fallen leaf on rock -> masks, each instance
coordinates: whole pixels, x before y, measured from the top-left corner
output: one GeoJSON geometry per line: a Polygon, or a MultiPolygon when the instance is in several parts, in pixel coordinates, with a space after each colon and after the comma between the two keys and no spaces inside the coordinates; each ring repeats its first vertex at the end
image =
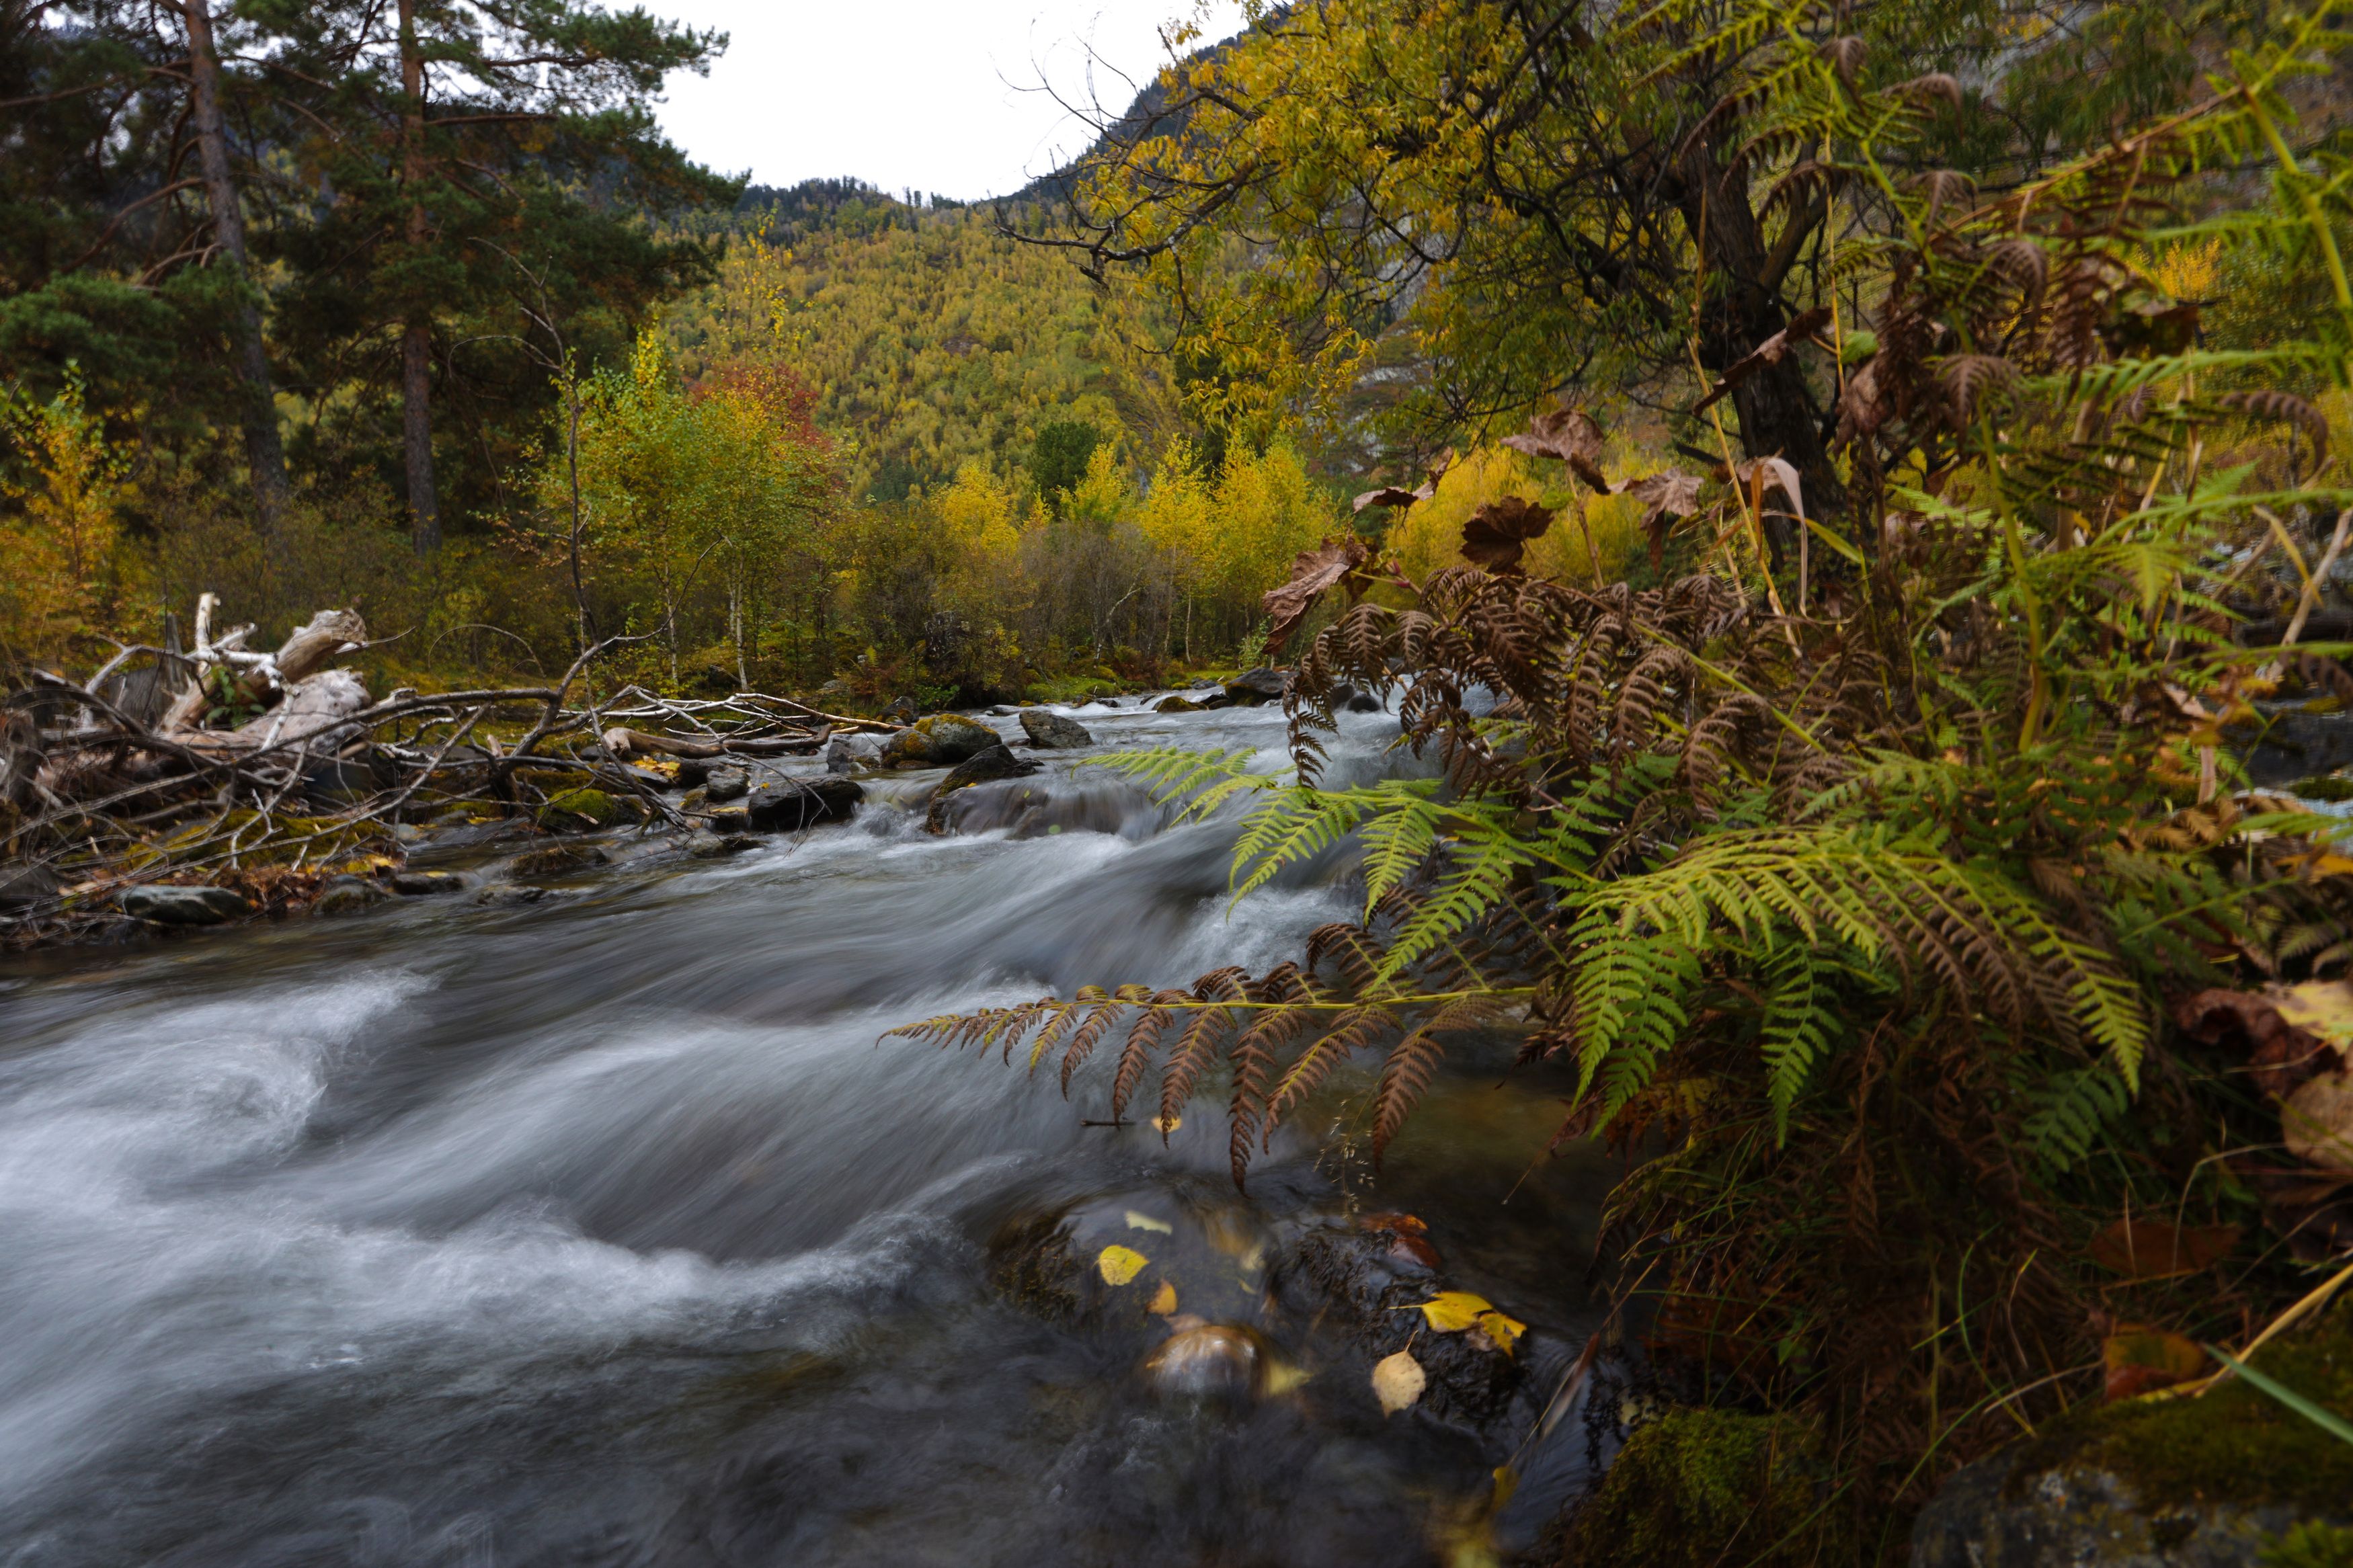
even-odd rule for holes
{"type": "Polygon", "coordinates": [[[2343,1051],[2353,1045],[2353,981],[2308,982],[2284,987],[2271,994],[2274,1005],[2284,1021],[2343,1051]]]}
{"type": "Polygon", "coordinates": [[[2295,1090],[2281,1105],[2281,1121],[2287,1150],[2315,1166],[2334,1172],[2353,1173],[2353,1077],[2340,1071],[2316,1077],[2295,1090]]]}
{"type": "Polygon", "coordinates": [[[1413,1304],[1423,1314],[1429,1326],[1436,1332],[1456,1332],[1467,1330],[1479,1321],[1481,1314],[1494,1311],[1493,1305],[1483,1298],[1471,1292],[1445,1291],[1425,1303],[1413,1304]]]}
{"type": "Polygon", "coordinates": [[[2197,1344],[2180,1334],[2136,1324],[2123,1324],[2103,1342],[2103,1361],[2105,1371],[2105,1397],[2111,1404],[2199,1376],[2205,1369],[2207,1356],[2197,1344]]]}
{"type": "Polygon", "coordinates": [[[2105,1227],[2093,1239],[2087,1250],[2094,1261],[2130,1279],[2153,1279],[2180,1277],[2203,1271],[2232,1253],[2242,1233],[2238,1226],[2178,1226],[2168,1223],[2120,1219],[2105,1227]]]}
{"type": "Polygon", "coordinates": [[[1106,1283],[1115,1287],[1128,1284],[1148,1265],[1149,1259],[1143,1255],[1123,1246],[1113,1245],[1103,1248],[1097,1259],[1099,1272],[1106,1283]]]}
{"type": "Polygon", "coordinates": [[[1409,1262],[1434,1271],[1441,1267],[1440,1258],[1434,1247],[1421,1235],[1401,1231],[1392,1235],[1388,1252],[1389,1259],[1394,1262],[1409,1262]]]}
{"type": "Polygon", "coordinates": [[[1180,1127],[1183,1120],[1180,1114],[1152,1118],[1149,1124],[1154,1130],[1163,1132],[1164,1137],[1171,1134],[1180,1127]]]}
{"type": "Polygon", "coordinates": [[[1178,1303],[1177,1294],[1172,1282],[1164,1281],[1151,1302],[1149,1310],[1156,1315],[1168,1316],[1176,1313],[1178,1303]]]}
{"type": "Polygon", "coordinates": [[[1173,1235],[1173,1227],[1171,1224],[1131,1209],[1124,1212],[1124,1219],[1129,1227],[1164,1234],[1173,1235]]]}
{"type": "Polygon", "coordinates": [[[1409,1351],[1401,1350],[1376,1363],[1371,1377],[1372,1387],[1386,1415],[1393,1415],[1415,1404],[1425,1388],[1427,1380],[1424,1370],[1409,1351]]]}
{"type": "Polygon", "coordinates": [[[1525,1331],[1526,1324],[1495,1310],[1491,1310],[1480,1314],[1475,1321],[1475,1330],[1482,1332],[1494,1346],[1507,1355],[1514,1353],[1516,1342],[1525,1331]]]}

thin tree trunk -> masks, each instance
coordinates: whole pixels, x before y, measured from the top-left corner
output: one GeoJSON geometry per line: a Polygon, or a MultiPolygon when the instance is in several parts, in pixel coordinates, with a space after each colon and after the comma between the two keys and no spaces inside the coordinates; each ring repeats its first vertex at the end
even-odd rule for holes
{"type": "MultiPolygon", "coordinates": [[[[402,332],[403,428],[405,468],[414,548],[420,556],[437,552],[442,540],[436,492],[431,440],[430,404],[431,326],[422,304],[413,307],[402,332]]],[[[405,103],[403,124],[403,184],[410,198],[406,237],[412,255],[421,252],[429,237],[429,223],[421,194],[426,170],[423,108],[425,87],[422,60],[415,29],[414,0],[399,0],[398,36],[405,103]]]]}
{"type": "Polygon", "coordinates": [[[181,0],[180,8],[190,55],[191,111],[218,251],[240,284],[233,325],[239,375],[245,390],[242,418],[251,480],[264,528],[275,530],[290,496],[260,313],[250,291],[249,264],[239,202],[232,173],[219,89],[219,67],[207,0],[181,0]]]}

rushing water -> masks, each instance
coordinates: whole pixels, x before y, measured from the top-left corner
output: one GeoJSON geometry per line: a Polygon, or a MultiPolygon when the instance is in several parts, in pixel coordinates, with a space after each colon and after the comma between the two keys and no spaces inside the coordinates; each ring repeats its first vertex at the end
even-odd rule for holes
{"type": "MultiPolygon", "coordinates": [[[[0,978],[0,1564],[1377,1564],[1433,1562],[1493,1458],[1434,1422],[1382,1418],[1355,1368],[1293,1346],[1313,1374],[1299,1393],[1240,1408],[1156,1398],[1134,1373],[1137,1341],[1029,1316],[990,1289],[987,1245],[1011,1219],[1101,1197],[1240,1220],[1345,1203],[1341,1166],[1299,1132],[1281,1138],[1243,1203],[1227,1183],[1221,1119],[1204,1103],[1174,1136],[1103,1127],[1102,1061],[1062,1100],[1048,1077],[878,1036],[912,1018],[1092,984],[1176,984],[1226,962],[1267,967],[1347,904],[1345,857],[1226,911],[1227,825],[1172,826],[1122,783],[1060,761],[1030,784],[1056,800],[1005,826],[934,837],[901,805],[934,775],[878,784],[858,822],[714,864],[649,844],[555,901],[517,910],[414,899],[360,915],[48,962],[0,978]]],[[[1591,1167],[1536,1160],[1557,1105],[1485,1058],[1450,1073],[1392,1160],[1377,1198],[1425,1215],[1455,1271],[1572,1348],[1590,1320],[1576,1289],[1593,1219],[1591,1167]]],[[[1089,708],[1079,714],[1103,742],[1280,745],[1281,715],[1266,709],[1170,718],[1089,708]]],[[[1351,714],[1339,766],[1369,769],[1396,720],[1351,714]]]]}

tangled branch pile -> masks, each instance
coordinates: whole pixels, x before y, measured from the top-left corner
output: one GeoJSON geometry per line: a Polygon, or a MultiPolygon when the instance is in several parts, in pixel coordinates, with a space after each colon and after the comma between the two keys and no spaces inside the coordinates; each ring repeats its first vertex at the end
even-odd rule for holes
{"type": "MultiPolygon", "coordinates": [[[[1238,892],[1346,840],[1361,850],[1365,911],[1262,979],[1222,969],[1183,990],[1104,993],[916,1026],[919,1036],[1076,1065],[1116,1037],[1115,1117],[1157,1067],[1164,1119],[1223,1065],[1237,1181],[1288,1114],[1356,1055],[1380,1060],[1366,1102],[1377,1150],[1409,1115],[1451,1039],[1518,1019],[1522,1061],[1570,1068],[1574,1105],[1559,1137],[1601,1136],[1640,1154],[1609,1208],[1621,1290],[1641,1290],[1653,1350],[1683,1358],[1717,1398],[1804,1413],[1835,1452],[1840,1487],[1797,1553],[1900,1551],[1900,1519],[1947,1468],[2101,1390],[2104,1334],[2125,1318],[2213,1341],[2283,1298],[2293,1263],[2353,1249],[2353,1127],[2291,1130],[2249,1082],[2244,1052],[2273,1034],[2214,1000],[2343,967],[2353,912],[2335,820],[2247,786],[2240,753],[2271,706],[2352,686],[2330,649],[2240,642],[2241,576],[2272,538],[2342,527],[2353,491],[2331,482],[2324,419],[2300,391],[2346,380],[2353,304],[2335,244],[2346,195],[2282,154],[2270,205],[2173,231],[2167,242],[2270,246],[2329,277],[2336,304],[2303,340],[2225,354],[2197,346],[2198,301],[2168,294],[2147,267],[2152,223],[2199,195],[2202,170],[2276,148],[2280,85],[2348,41],[2313,18],[2293,18],[2205,104],[1989,204],[1945,176],[1899,187],[1867,153],[1917,84],[1862,91],[1840,47],[1776,56],[1774,135],[1858,152],[1814,176],[1853,185],[1892,216],[1841,264],[1868,270],[1868,326],[1834,344],[1846,515],[1808,518],[1798,474],[1771,458],[1651,479],[1714,569],[1650,591],[1579,589],[1525,575],[1515,545],[1553,521],[1527,502],[1472,521],[1468,567],[1435,574],[1405,609],[1359,602],[1313,641],[1290,685],[1293,777],[1248,773],[1245,756],[1154,752],[1126,765],[1198,813],[1245,801],[1234,869],[1238,892]],[[1443,762],[1443,778],[1316,787],[1335,691],[1398,690],[1405,745],[1443,762]]],[[[1330,550],[1307,555],[1280,615],[1367,575],[1330,550]]],[[[1577,421],[1550,416],[1525,446],[1575,463],[1577,421]]],[[[1779,352],[1831,324],[1804,318],[1779,352]]]]}
{"type": "Polygon", "coordinates": [[[675,780],[630,763],[632,757],[746,759],[817,752],[839,728],[895,728],[824,713],[787,699],[747,692],[722,700],[668,700],[632,686],[598,700],[586,695],[584,674],[621,638],[586,648],[554,685],[422,693],[404,688],[374,700],[356,673],[332,661],[366,647],[367,628],[351,610],[322,611],[269,653],[248,649],[250,626],[212,636],[213,595],[197,606],[193,648],[127,647],[82,682],[42,671],[0,708],[0,943],[26,945],[75,936],[138,910],[167,921],[192,910],[280,911],[306,903],[333,874],[387,869],[401,858],[394,824],[459,814],[520,818],[559,829],[629,819],[684,826],[681,809],[661,796],[675,780]],[[207,906],[141,895],[140,889],[173,886],[227,889],[207,906]]]}

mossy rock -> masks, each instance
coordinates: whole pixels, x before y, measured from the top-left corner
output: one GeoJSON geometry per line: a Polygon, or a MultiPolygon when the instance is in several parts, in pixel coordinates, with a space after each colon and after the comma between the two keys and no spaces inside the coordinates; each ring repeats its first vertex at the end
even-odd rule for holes
{"type": "Polygon", "coordinates": [[[1765,1568],[1834,1562],[1849,1554],[1835,1537],[1844,1515],[1827,1503],[1833,1489],[1816,1426],[1800,1416],[1708,1409],[1672,1410],[1636,1429],[1595,1492],[1577,1509],[1562,1563],[1605,1568],[1765,1568]]]}
{"type": "MultiPolygon", "coordinates": [[[[2158,1394],[2078,1413],[1955,1475],[1924,1510],[1915,1531],[1913,1562],[1924,1568],[2013,1568],[2056,1559],[2127,1568],[2163,1563],[2250,1568],[2301,1524],[2353,1527],[2353,1444],[2345,1443],[2242,1380],[2232,1379],[2196,1397],[2158,1394]]],[[[2285,1336],[2263,1350],[2253,1363],[2271,1379],[2325,1408],[2353,1417],[2353,1313],[2341,1309],[2316,1328],[2285,1336]]],[[[2335,1536],[2298,1535],[2306,1556],[2335,1536]]]]}
{"type": "Polygon", "coordinates": [[[2294,794],[2304,799],[2332,804],[2353,800],[2353,780],[2337,774],[2326,774],[2306,779],[2291,786],[2294,794]]]}
{"type": "Polygon", "coordinates": [[[624,818],[624,804],[607,793],[589,786],[567,790],[550,798],[537,815],[541,826],[551,828],[577,827],[583,820],[597,827],[609,826],[624,818]]]}
{"type": "Polygon", "coordinates": [[[880,761],[883,767],[953,766],[1003,742],[995,729],[956,713],[930,715],[892,736],[881,750],[880,761]]]}

